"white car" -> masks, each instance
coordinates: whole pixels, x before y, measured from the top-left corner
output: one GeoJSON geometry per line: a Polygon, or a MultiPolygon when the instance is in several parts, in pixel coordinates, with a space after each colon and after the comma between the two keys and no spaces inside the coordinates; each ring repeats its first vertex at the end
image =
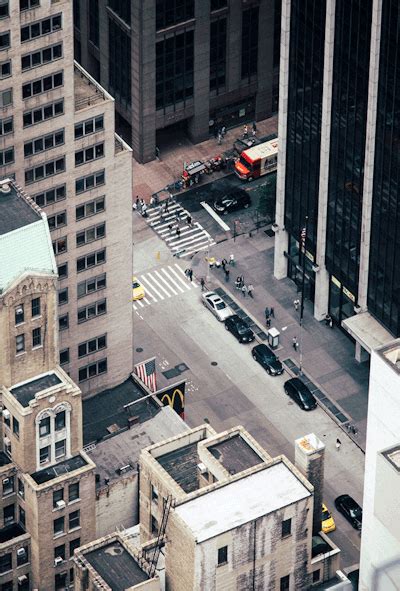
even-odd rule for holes
{"type": "Polygon", "coordinates": [[[222,298],[212,291],[209,291],[202,294],[201,298],[204,305],[216,316],[219,321],[225,321],[225,319],[235,314],[230,307],[222,300],[222,298]]]}

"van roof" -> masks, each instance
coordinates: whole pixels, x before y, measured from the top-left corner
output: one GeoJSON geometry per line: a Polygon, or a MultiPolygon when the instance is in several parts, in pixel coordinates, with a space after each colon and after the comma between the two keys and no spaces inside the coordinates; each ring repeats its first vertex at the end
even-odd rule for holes
{"type": "Polygon", "coordinates": [[[278,153],[278,138],[274,139],[252,147],[244,151],[247,157],[251,158],[253,160],[260,158],[264,158],[278,153]]]}

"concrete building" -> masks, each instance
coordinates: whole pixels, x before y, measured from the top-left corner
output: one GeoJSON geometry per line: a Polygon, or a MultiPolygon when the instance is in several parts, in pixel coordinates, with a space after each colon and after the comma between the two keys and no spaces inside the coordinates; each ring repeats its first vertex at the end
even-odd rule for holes
{"type": "Polygon", "coordinates": [[[64,589],[72,582],[73,572],[69,560],[78,546],[95,538],[95,465],[82,450],[82,414],[80,390],[58,364],[57,287],[57,272],[50,234],[45,214],[11,181],[0,184],[0,342],[0,375],[1,421],[0,461],[1,465],[0,530],[0,585],[3,590],[28,590],[35,588],[43,590],[64,589]]]}
{"type": "Polygon", "coordinates": [[[301,288],[304,268],[305,294],[314,303],[314,316],[321,321],[327,313],[356,340],[356,358],[362,362],[373,349],[400,335],[400,273],[394,262],[399,243],[400,210],[397,183],[400,94],[396,84],[397,74],[396,66],[400,51],[397,30],[400,20],[399,4],[390,0],[316,0],[306,3],[299,0],[282,0],[282,15],[279,124],[279,146],[275,239],[275,275],[278,279],[288,276],[301,288]]]}
{"type": "Polygon", "coordinates": [[[165,0],[135,0],[128,2],[114,0],[74,1],[75,33],[75,57],[116,99],[117,122],[118,128],[133,148],[134,156],[140,163],[155,159],[156,146],[163,147],[163,140],[182,129],[195,143],[207,139],[210,133],[224,125],[228,127],[265,118],[277,111],[277,101],[279,58],[279,44],[273,42],[280,37],[280,0],[211,0],[170,2],[165,0]]]}
{"type": "Polygon", "coordinates": [[[363,523],[361,543],[360,576],[359,591],[398,591],[400,587],[400,508],[398,500],[398,492],[400,484],[400,400],[398,395],[400,386],[400,339],[372,352],[371,358],[365,474],[363,509],[363,523]]]}
{"type": "Polygon", "coordinates": [[[22,0],[1,2],[0,29],[1,44],[0,94],[2,111],[0,133],[0,177],[12,176],[47,214],[58,270],[58,313],[60,364],[80,387],[85,396],[117,384],[127,378],[132,368],[132,313],[131,302],[132,251],[131,150],[114,132],[114,99],[73,60],[73,26],[72,3],[68,0],[22,0]]]}

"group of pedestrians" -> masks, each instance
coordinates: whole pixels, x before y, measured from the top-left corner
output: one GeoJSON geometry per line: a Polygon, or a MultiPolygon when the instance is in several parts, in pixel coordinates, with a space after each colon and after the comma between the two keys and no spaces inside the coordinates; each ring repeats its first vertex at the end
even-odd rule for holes
{"type": "MultiPolygon", "coordinates": [[[[245,124],[243,130],[243,139],[248,139],[249,135],[249,129],[247,124],[245,124]]],[[[257,132],[257,128],[256,123],[254,120],[252,124],[252,129],[251,133],[252,137],[255,137],[257,132]]]]}
{"type": "Polygon", "coordinates": [[[245,284],[243,275],[237,277],[235,283],[235,287],[236,289],[241,291],[243,296],[244,297],[248,296],[252,298],[253,298],[254,286],[250,283],[247,285],[245,284]]]}
{"type": "Polygon", "coordinates": [[[148,215],[147,211],[148,207],[143,198],[139,198],[138,194],[133,205],[133,209],[134,209],[144,217],[148,217],[148,215]]]}
{"type": "Polygon", "coordinates": [[[268,307],[268,305],[265,309],[265,315],[266,325],[269,329],[271,325],[271,318],[275,318],[274,313],[274,308],[272,307],[268,307]]]}

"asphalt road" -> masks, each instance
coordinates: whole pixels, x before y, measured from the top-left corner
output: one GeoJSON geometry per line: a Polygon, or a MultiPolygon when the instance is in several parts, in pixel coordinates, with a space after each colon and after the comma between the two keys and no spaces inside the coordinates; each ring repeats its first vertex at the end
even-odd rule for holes
{"type": "Polygon", "coordinates": [[[294,440],[312,431],[326,444],[324,501],[333,512],[337,525],[337,531],[329,534],[342,550],[342,566],[349,566],[359,561],[360,535],[334,509],[334,498],[340,494],[349,493],[360,502],[362,498],[364,458],[362,453],[321,409],[306,413],[288,400],[282,388],[286,376],[271,377],[251,358],[251,345],[240,345],[200,302],[200,288],[192,284],[187,289],[176,277],[178,264],[185,268],[185,263],[172,258],[168,250],[157,236],[137,217],[135,237],[135,273],[139,278],[144,274],[150,281],[164,277],[162,299],[156,295],[148,304],[137,307],[134,317],[134,347],[142,351],[134,353],[136,362],[155,355],[157,359],[159,388],[180,378],[168,381],[161,373],[183,362],[189,368],[180,375],[187,379],[186,400],[186,421],[193,426],[209,421],[218,432],[242,424],[271,455],[285,454],[289,459],[294,460],[294,440]],[[335,443],[337,436],[343,441],[340,451],[336,451],[335,443]]]}

